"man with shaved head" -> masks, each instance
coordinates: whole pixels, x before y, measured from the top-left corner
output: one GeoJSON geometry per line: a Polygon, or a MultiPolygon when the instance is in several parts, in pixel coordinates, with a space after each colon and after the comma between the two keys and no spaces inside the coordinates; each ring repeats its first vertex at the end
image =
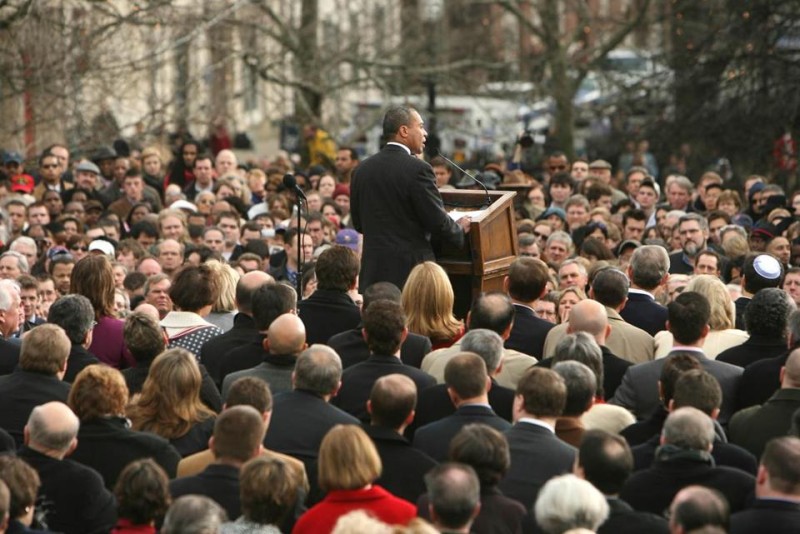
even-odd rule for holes
{"type": "Polygon", "coordinates": [[[222,395],[225,400],[231,386],[237,379],[247,376],[252,376],[263,380],[269,384],[271,391],[275,394],[291,391],[291,378],[297,358],[302,351],[307,347],[305,325],[295,314],[288,313],[280,316],[271,323],[267,336],[263,341],[263,362],[252,368],[228,374],[223,380],[222,395]]]}
{"type": "Polygon", "coordinates": [[[66,404],[59,402],[49,402],[35,408],[31,413],[24,431],[24,446],[18,455],[38,472],[41,482],[37,502],[42,503],[47,516],[48,528],[54,531],[68,533],[106,533],[114,526],[116,519],[116,508],[114,496],[105,488],[102,477],[93,469],[66,458],[76,448],[79,420],[66,404]]]}
{"type": "Polygon", "coordinates": [[[215,161],[215,169],[217,178],[222,178],[236,173],[238,163],[237,158],[234,152],[228,149],[223,149],[216,154],[215,161]]]}
{"type": "Polygon", "coordinates": [[[746,449],[759,458],[768,442],[773,438],[786,435],[792,423],[792,416],[800,407],[800,349],[795,349],[790,354],[780,374],[781,388],[775,392],[765,404],[758,406],[753,406],[737,412],[731,419],[728,432],[728,436],[731,442],[746,449]]]}
{"type": "Polygon", "coordinates": [[[730,512],[728,504],[722,495],[712,489],[701,486],[688,486],[677,493],[670,506],[669,510],[671,532],[678,534],[696,532],[706,527],[717,527],[727,532],[730,516],[730,512]]]}
{"type": "Polygon", "coordinates": [[[403,436],[404,431],[414,418],[417,398],[417,390],[415,384],[409,377],[399,374],[389,374],[376,380],[367,402],[367,410],[370,416],[370,425],[365,425],[364,429],[375,445],[383,466],[381,477],[375,482],[397,496],[414,503],[425,492],[424,475],[432,468],[436,466],[436,462],[425,453],[414,448],[403,436]]]}
{"type": "Polygon", "coordinates": [[[221,366],[228,352],[240,346],[261,341],[261,336],[256,328],[253,317],[252,298],[255,291],[265,284],[274,283],[274,279],[268,274],[262,271],[252,271],[240,277],[236,289],[236,303],[238,311],[234,318],[233,327],[228,331],[204,344],[201,350],[199,358],[215,382],[218,386],[222,383],[221,366]]]}

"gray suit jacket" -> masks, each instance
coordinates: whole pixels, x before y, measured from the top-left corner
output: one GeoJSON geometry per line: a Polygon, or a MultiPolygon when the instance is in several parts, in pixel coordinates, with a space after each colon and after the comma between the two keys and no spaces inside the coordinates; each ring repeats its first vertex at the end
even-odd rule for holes
{"type": "Polygon", "coordinates": [[[272,355],[265,352],[264,362],[252,368],[228,374],[224,377],[222,388],[222,398],[227,400],[228,393],[233,383],[240,378],[247,377],[254,377],[260,379],[269,384],[271,393],[275,395],[280,393],[292,391],[292,380],[291,376],[294,370],[296,357],[289,355],[272,355]]]}
{"type": "MultiPolygon", "coordinates": [[[[621,384],[617,389],[615,395],[609,402],[626,408],[632,411],[639,420],[646,418],[654,412],[660,403],[657,385],[664,363],[672,356],[672,352],[664,358],[632,366],[626,371],[621,384]]],[[[719,420],[724,426],[734,413],[735,407],[736,392],[743,368],[709,359],[698,349],[697,356],[703,369],[713,375],[719,381],[723,395],[723,399],[719,420]]]]}

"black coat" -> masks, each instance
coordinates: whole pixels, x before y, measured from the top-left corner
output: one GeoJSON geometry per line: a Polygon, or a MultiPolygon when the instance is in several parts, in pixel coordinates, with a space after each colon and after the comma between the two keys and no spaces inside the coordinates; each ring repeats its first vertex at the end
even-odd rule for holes
{"type": "Polygon", "coordinates": [[[38,472],[41,482],[37,499],[37,508],[46,514],[47,525],[50,530],[67,534],[106,534],[115,525],[117,517],[114,495],[104,487],[102,477],[94,470],[70,459],[58,460],[42,454],[27,447],[23,447],[18,455],[38,472]]]}
{"type": "Polygon", "coordinates": [[[518,304],[514,304],[515,313],[513,326],[509,336],[504,345],[505,349],[510,349],[530,355],[538,359],[542,359],[544,355],[543,350],[545,340],[548,333],[555,325],[547,321],[536,316],[533,310],[527,306],[518,304]]]}
{"type": "MultiPolygon", "coordinates": [[[[756,457],[743,448],[733,444],[724,442],[716,439],[711,453],[716,465],[734,468],[754,476],[757,472],[758,464],[756,457]]],[[[634,470],[639,471],[651,467],[655,459],[656,451],[660,444],[660,433],[656,433],[643,443],[631,448],[634,459],[634,470]]]]}
{"type": "Polygon", "coordinates": [[[751,335],[748,340],[740,345],[729,348],[719,354],[714,360],[739,366],[744,368],[757,361],[779,356],[785,353],[787,348],[786,340],[781,338],[775,338],[756,335],[751,335]]]}
{"type": "Polygon", "coordinates": [[[0,427],[8,432],[14,439],[19,448],[23,443],[23,430],[33,408],[51,401],[67,402],[70,389],[70,385],[56,377],[27,371],[17,368],[12,374],[0,377],[0,427]]]}
{"type": "MultiPolygon", "coordinates": [[[[358,363],[365,361],[370,355],[369,349],[363,337],[362,330],[363,324],[358,327],[335,335],[329,339],[327,344],[336,351],[342,361],[342,368],[346,369],[358,363]]],[[[403,363],[420,369],[422,360],[431,350],[431,342],[427,337],[409,332],[401,347],[400,357],[403,363]]]]}
{"type": "Polygon", "coordinates": [[[67,369],[62,381],[73,383],[77,375],[81,371],[87,366],[100,363],[98,359],[95,356],[82,346],[73,344],[68,358],[67,369]]]}
{"type": "Polygon", "coordinates": [[[619,496],[637,510],[654,513],[659,515],[664,513],[679,490],[690,485],[700,485],[719,491],[727,500],[733,512],[746,508],[754,496],[755,477],[737,469],[726,467],[713,467],[708,463],[696,460],[680,459],[673,459],[665,461],[656,460],[651,468],[631,474],[619,496]]]}
{"type": "Polygon", "coordinates": [[[416,384],[417,393],[436,384],[436,380],[431,376],[417,368],[405,365],[396,356],[378,355],[373,354],[364,362],[354,365],[343,372],[342,379],[342,385],[337,395],[332,400],[333,404],[348,413],[356,417],[363,422],[369,422],[369,415],[366,408],[366,404],[375,383],[379,378],[391,374],[401,374],[410,378],[416,384]]]}
{"type": "MultiPolygon", "coordinates": [[[[413,423],[413,430],[444,418],[454,413],[456,409],[447,392],[447,384],[439,384],[418,392],[418,396],[415,419],[413,423]]],[[[499,416],[507,421],[512,422],[513,403],[515,394],[513,390],[500,385],[492,378],[492,386],[488,393],[488,399],[493,411],[499,416]]]]}
{"type": "Polygon", "coordinates": [[[171,444],[183,458],[204,450],[208,449],[209,440],[213,434],[215,422],[215,418],[209,418],[200,422],[194,424],[187,433],[177,438],[170,439],[171,444]]]}
{"type": "Polygon", "coordinates": [[[511,426],[509,422],[497,416],[490,407],[479,405],[466,405],[458,408],[455,413],[440,420],[418,428],[414,435],[413,445],[427,454],[437,461],[441,462],[447,460],[450,441],[466,424],[479,423],[487,425],[501,432],[508,430],[511,426]]]}
{"type": "Polygon", "coordinates": [[[786,363],[790,351],[785,351],[782,355],[757,361],[747,366],[742,375],[737,393],[737,399],[736,406],[737,410],[765,403],[780,387],[780,370],[786,363]]]}
{"type": "Polygon", "coordinates": [[[208,497],[220,505],[226,512],[230,521],[236,520],[241,514],[239,483],[239,467],[221,464],[211,464],[199,474],[192,476],[175,479],[170,482],[169,489],[173,500],[185,495],[197,494],[208,497]]]}
{"type": "Polygon", "coordinates": [[[18,364],[21,346],[21,344],[12,342],[2,338],[0,338],[0,375],[6,375],[12,373],[18,364]]]}
{"type": "Polygon", "coordinates": [[[361,292],[376,282],[387,281],[402,289],[410,272],[417,263],[435,260],[432,238],[447,242],[456,247],[461,248],[465,242],[463,230],[444,211],[441,197],[437,189],[432,167],[427,163],[408,154],[402,146],[387,144],[381,151],[362,161],[354,171],[351,186],[351,215],[354,228],[364,235],[360,277],[361,292]]]}
{"type": "Polygon", "coordinates": [[[14,454],[18,448],[14,439],[10,434],[1,428],[0,429],[0,454],[10,453],[14,454]]]}
{"type": "Polygon", "coordinates": [[[734,301],[736,314],[735,328],[742,330],[746,330],[746,310],[748,306],[752,299],[751,297],[741,296],[734,301]]]}
{"type": "Polygon", "coordinates": [[[598,529],[596,534],[670,534],[669,525],[667,520],[655,514],[635,511],[631,506],[624,501],[617,498],[607,497],[610,512],[608,518],[598,529]]]}
{"type": "Polygon", "coordinates": [[[572,472],[577,450],[559,439],[553,432],[541,426],[526,422],[517,422],[512,428],[505,432],[509,445],[511,464],[510,468],[498,487],[507,496],[520,502],[527,511],[531,509],[542,486],[552,477],[572,472]]]}
{"type": "Polygon", "coordinates": [[[619,313],[622,318],[630,324],[648,332],[651,336],[655,336],[659,332],[666,329],[665,325],[667,318],[667,308],[656,302],[651,296],[633,292],[629,292],[627,303],[619,313]]]}
{"type": "Polygon", "coordinates": [[[800,529],[800,503],[788,501],[765,499],[757,499],[750,508],[734,513],[730,519],[730,534],[750,534],[754,533],[765,534],[781,534],[796,532],[800,529]]]}
{"type": "MultiPolygon", "coordinates": [[[[501,491],[494,487],[482,488],[480,496],[480,511],[471,526],[470,531],[480,534],[513,534],[521,532],[524,521],[528,516],[527,511],[520,503],[503,495],[501,491]]],[[[424,494],[416,501],[418,517],[431,521],[429,510],[429,500],[428,495],[424,494]]]]}
{"type": "Polygon", "coordinates": [[[199,357],[200,362],[205,366],[216,385],[220,387],[222,383],[221,366],[226,359],[226,355],[232,350],[246,344],[258,341],[262,338],[255,328],[254,320],[251,316],[240,312],[235,315],[233,326],[230,330],[206,342],[201,349],[199,357]]]}
{"type": "Polygon", "coordinates": [[[383,468],[381,476],[374,482],[397,496],[414,503],[426,491],[424,476],[429,470],[436,466],[437,462],[421,451],[415,448],[402,436],[392,429],[378,426],[364,425],[364,429],[375,445],[380,457],[383,468]]]}
{"type": "Polygon", "coordinates": [[[256,338],[249,342],[238,347],[230,349],[226,354],[219,367],[220,384],[224,383],[224,379],[228,374],[252,368],[258,365],[263,361],[264,351],[264,343],[265,335],[258,333],[256,338]]]}
{"type": "Polygon", "coordinates": [[[361,322],[360,309],[346,292],[329,290],[317,289],[311,296],[298,303],[298,314],[306,327],[306,340],[309,345],[317,343],[327,344],[329,339],[335,335],[357,327],[361,322]]]}
{"type": "Polygon", "coordinates": [[[793,415],[800,407],[800,389],[794,388],[781,388],[773,394],[767,402],[759,407],[754,406],[741,411],[734,415],[729,424],[729,433],[730,441],[746,449],[756,457],[760,458],[766,445],[771,439],[787,435],[793,422],[793,415]]]}
{"type": "Polygon", "coordinates": [[[138,459],[152,458],[164,469],[170,479],[175,477],[178,463],[181,457],[177,450],[165,439],[152,433],[135,431],[130,429],[126,420],[118,417],[89,419],[81,422],[78,437],[78,446],[69,458],[94,469],[102,476],[106,487],[112,491],[121,472],[130,463],[138,459]]]}
{"type": "Polygon", "coordinates": [[[648,417],[627,427],[620,432],[620,435],[625,438],[631,448],[646,442],[655,435],[660,434],[664,423],[669,413],[660,403],[655,411],[648,417]]]}

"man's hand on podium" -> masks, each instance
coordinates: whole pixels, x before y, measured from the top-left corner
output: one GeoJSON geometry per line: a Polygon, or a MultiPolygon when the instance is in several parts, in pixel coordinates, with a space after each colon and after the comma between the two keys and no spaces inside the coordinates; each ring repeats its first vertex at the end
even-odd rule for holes
{"type": "Polygon", "coordinates": [[[465,233],[469,233],[471,225],[471,220],[469,216],[465,216],[461,218],[457,221],[457,222],[464,232],[465,233]]]}

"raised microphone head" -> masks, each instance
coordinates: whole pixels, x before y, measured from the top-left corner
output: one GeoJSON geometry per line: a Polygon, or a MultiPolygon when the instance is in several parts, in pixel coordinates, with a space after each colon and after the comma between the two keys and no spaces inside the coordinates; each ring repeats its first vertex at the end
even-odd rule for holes
{"type": "Polygon", "coordinates": [[[485,184],[480,180],[476,177],[472,175],[464,169],[448,158],[442,154],[440,150],[436,148],[436,154],[443,159],[449,163],[458,170],[471,179],[476,183],[482,187],[486,195],[485,200],[485,207],[491,206],[492,201],[489,192],[485,184]]]}
{"type": "Polygon", "coordinates": [[[283,185],[288,189],[293,189],[297,187],[297,182],[295,176],[291,173],[286,173],[283,178],[283,185]]]}

